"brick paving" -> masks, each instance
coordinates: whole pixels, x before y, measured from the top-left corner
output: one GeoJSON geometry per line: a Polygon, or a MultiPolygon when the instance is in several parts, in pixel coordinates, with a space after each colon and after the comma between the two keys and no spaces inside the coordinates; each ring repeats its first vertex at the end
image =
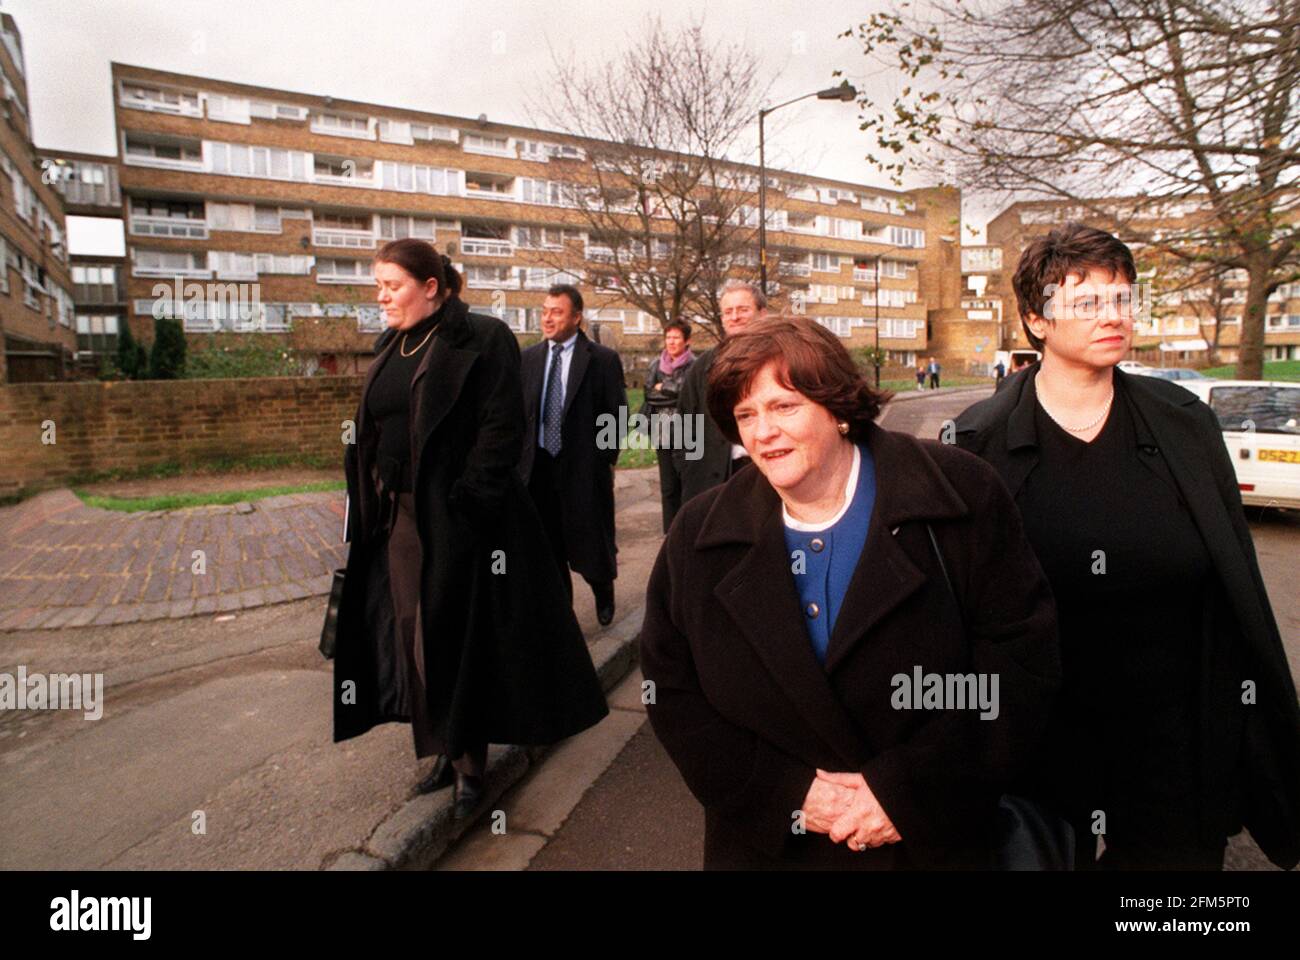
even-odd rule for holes
{"type": "Polygon", "coordinates": [[[346,564],[347,545],[341,542],[343,491],[290,494],[237,504],[141,513],[125,513],[88,507],[67,488],[43,493],[14,506],[0,508],[0,631],[123,623],[211,614],[328,593],[333,570],[346,564]]]}

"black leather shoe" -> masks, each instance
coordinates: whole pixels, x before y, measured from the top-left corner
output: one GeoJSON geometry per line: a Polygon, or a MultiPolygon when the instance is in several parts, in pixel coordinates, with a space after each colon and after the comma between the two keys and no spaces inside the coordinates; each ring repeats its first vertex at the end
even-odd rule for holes
{"type": "Polygon", "coordinates": [[[460,820],[467,818],[477,807],[482,800],[484,783],[483,778],[462,774],[458,770],[455,774],[455,785],[453,815],[455,819],[460,820]]]}
{"type": "Polygon", "coordinates": [[[418,794],[427,794],[446,787],[452,785],[454,777],[454,769],[444,754],[437,758],[429,775],[419,782],[416,788],[418,794]]]}
{"type": "Polygon", "coordinates": [[[598,621],[601,626],[608,626],[613,620],[615,609],[614,592],[612,583],[598,587],[592,587],[596,602],[596,609],[598,621]]]}

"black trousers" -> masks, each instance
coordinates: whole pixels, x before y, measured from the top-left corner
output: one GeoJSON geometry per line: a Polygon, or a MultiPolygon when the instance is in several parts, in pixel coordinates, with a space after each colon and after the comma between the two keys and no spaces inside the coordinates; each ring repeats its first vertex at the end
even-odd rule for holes
{"type": "MultiPolygon", "coordinates": [[[[428,706],[424,651],[420,618],[420,569],[422,552],[414,512],[413,495],[408,492],[397,493],[387,543],[387,554],[390,590],[395,618],[396,640],[400,648],[396,653],[398,684],[405,689],[406,712],[411,720],[415,748],[418,759],[446,752],[442,734],[432,720],[428,706]]],[[[482,776],[486,768],[487,743],[469,747],[462,756],[451,759],[455,769],[468,776],[482,776]]]]}
{"type": "MultiPolygon", "coordinates": [[[[540,445],[535,452],[534,463],[528,486],[529,492],[540,515],[568,597],[572,602],[573,594],[572,578],[565,545],[563,506],[563,493],[561,485],[561,474],[556,460],[540,445]]],[[[584,579],[595,592],[606,590],[612,593],[613,581],[596,582],[584,576],[584,579]]]]}
{"type": "Polygon", "coordinates": [[[659,474],[662,510],[663,530],[666,534],[682,503],[682,478],[671,449],[656,450],[659,474]]]}

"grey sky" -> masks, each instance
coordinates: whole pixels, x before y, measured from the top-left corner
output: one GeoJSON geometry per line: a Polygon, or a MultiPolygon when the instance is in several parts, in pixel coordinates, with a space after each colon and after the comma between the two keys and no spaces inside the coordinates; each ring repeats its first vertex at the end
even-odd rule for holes
{"type": "MultiPolygon", "coordinates": [[[[850,80],[887,96],[896,80],[888,75],[863,79],[870,66],[855,40],[836,38],[880,5],[834,0],[753,3],[736,0],[618,0],[554,0],[547,2],[430,3],[419,0],[223,0],[3,0],[2,9],[13,16],[23,36],[35,141],[40,147],[115,154],[109,63],[115,61],[321,95],[526,124],[534,122],[525,108],[528,91],[548,76],[551,46],[601,60],[620,49],[649,12],[659,13],[669,26],[702,17],[707,32],[741,40],[776,78],[772,88],[773,103],[834,84],[833,69],[843,69],[850,80]]],[[[811,100],[788,108],[769,121],[769,163],[849,181],[891,186],[864,158],[870,142],[858,126],[856,105],[811,100]]],[[[78,247],[79,231],[70,223],[70,242],[78,247]]]]}

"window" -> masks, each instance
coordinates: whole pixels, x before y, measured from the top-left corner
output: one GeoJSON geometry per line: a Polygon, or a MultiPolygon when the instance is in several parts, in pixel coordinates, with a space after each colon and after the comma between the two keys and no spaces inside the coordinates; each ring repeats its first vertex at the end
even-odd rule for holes
{"type": "Polygon", "coordinates": [[[411,130],[412,125],[408,122],[384,119],[379,119],[378,124],[378,131],[380,140],[387,142],[406,144],[412,144],[414,141],[411,130]]]}
{"type": "Polygon", "coordinates": [[[0,235],[0,292],[7,294],[9,293],[9,282],[8,277],[9,259],[8,246],[4,237],[0,235]]]}
{"type": "Polygon", "coordinates": [[[912,339],[916,337],[922,321],[891,318],[881,318],[880,323],[880,336],[901,339],[912,339]]]}
{"type": "Polygon", "coordinates": [[[527,178],[518,178],[520,189],[520,198],[521,202],[558,206],[576,206],[576,196],[573,184],[527,178]]]}
{"type": "Polygon", "coordinates": [[[457,131],[450,127],[435,124],[411,123],[411,132],[413,139],[426,141],[441,140],[453,142],[457,142],[457,131]]]}
{"type": "Polygon", "coordinates": [[[369,118],[322,112],[312,115],[311,131],[336,136],[344,136],[365,139],[372,139],[369,118]]]}
{"type": "Polygon", "coordinates": [[[139,109],[199,117],[202,113],[198,93],[179,91],[124,82],[121,86],[121,96],[120,101],[123,106],[139,109]]]}
{"type": "Polygon", "coordinates": [[[465,133],[462,141],[463,149],[467,152],[499,156],[514,157],[515,153],[510,147],[509,139],[505,137],[500,137],[474,133],[465,133]]]}
{"type": "Polygon", "coordinates": [[[370,260],[359,260],[324,258],[317,258],[317,282],[328,283],[370,283],[372,278],[372,266],[370,260]]]}
{"type": "Polygon", "coordinates": [[[1262,433],[1285,433],[1294,435],[1300,432],[1294,424],[1300,416],[1300,388],[1264,385],[1252,386],[1217,386],[1211,388],[1209,405],[1218,417],[1223,430],[1242,430],[1246,420],[1254,422],[1254,431],[1262,433]]]}
{"type": "Polygon", "coordinates": [[[132,275],[141,276],[187,276],[208,277],[209,273],[204,255],[200,253],[148,250],[133,247],[134,270],[132,275]]]}
{"type": "Polygon", "coordinates": [[[838,255],[823,253],[814,253],[811,255],[812,265],[812,270],[820,272],[838,272],[840,267],[840,261],[838,255]]]}
{"type": "Polygon", "coordinates": [[[460,195],[461,170],[440,168],[383,161],[380,165],[380,181],[383,189],[444,195],[460,195]]]}
{"type": "Polygon", "coordinates": [[[466,285],[470,288],[490,289],[503,288],[515,288],[519,286],[514,273],[514,268],[506,266],[488,266],[470,265],[465,268],[466,285]]]}
{"type": "Polygon", "coordinates": [[[529,249],[562,249],[564,244],[564,233],[561,229],[535,226],[516,226],[514,230],[515,243],[517,247],[529,249]]]}
{"type": "Polygon", "coordinates": [[[209,153],[211,173],[290,180],[306,181],[306,154],[299,151],[289,151],[276,148],[209,142],[207,146],[209,153]]]}
{"type": "Polygon", "coordinates": [[[852,328],[854,324],[854,318],[842,316],[819,316],[813,318],[820,324],[833,332],[838,336],[844,338],[850,337],[852,328]]]}
{"type": "Polygon", "coordinates": [[[435,228],[433,219],[404,216],[389,216],[381,215],[377,217],[378,235],[381,239],[390,240],[414,237],[432,240],[435,236],[435,228]]]}
{"type": "Polygon", "coordinates": [[[251,105],[249,99],[215,94],[207,94],[208,119],[223,122],[246,124],[251,123],[251,105]]]}
{"type": "Polygon", "coordinates": [[[906,279],[908,275],[908,264],[900,261],[881,259],[881,276],[884,277],[898,279],[906,279]]]}
{"type": "Polygon", "coordinates": [[[897,246],[913,248],[923,248],[925,244],[924,230],[903,227],[891,226],[889,230],[889,242],[897,246]]]}
{"type": "Polygon", "coordinates": [[[280,233],[281,227],[279,208],[258,206],[254,211],[254,226],[257,231],[280,233]]]}
{"type": "Polygon", "coordinates": [[[78,350],[96,353],[112,352],[117,348],[118,317],[114,315],[77,315],[75,319],[78,350]]]}
{"type": "Polygon", "coordinates": [[[309,275],[314,263],[315,258],[308,255],[284,255],[265,253],[253,254],[256,274],[309,275]]]}
{"type": "Polygon", "coordinates": [[[254,279],[258,276],[253,254],[234,252],[208,251],[209,265],[218,279],[254,279]]]}
{"type": "Polygon", "coordinates": [[[541,162],[547,162],[552,158],[573,159],[586,159],[585,151],[578,147],[566,144],[528,140],[517,140],[517,146],[519,158],[541,162]]]}

